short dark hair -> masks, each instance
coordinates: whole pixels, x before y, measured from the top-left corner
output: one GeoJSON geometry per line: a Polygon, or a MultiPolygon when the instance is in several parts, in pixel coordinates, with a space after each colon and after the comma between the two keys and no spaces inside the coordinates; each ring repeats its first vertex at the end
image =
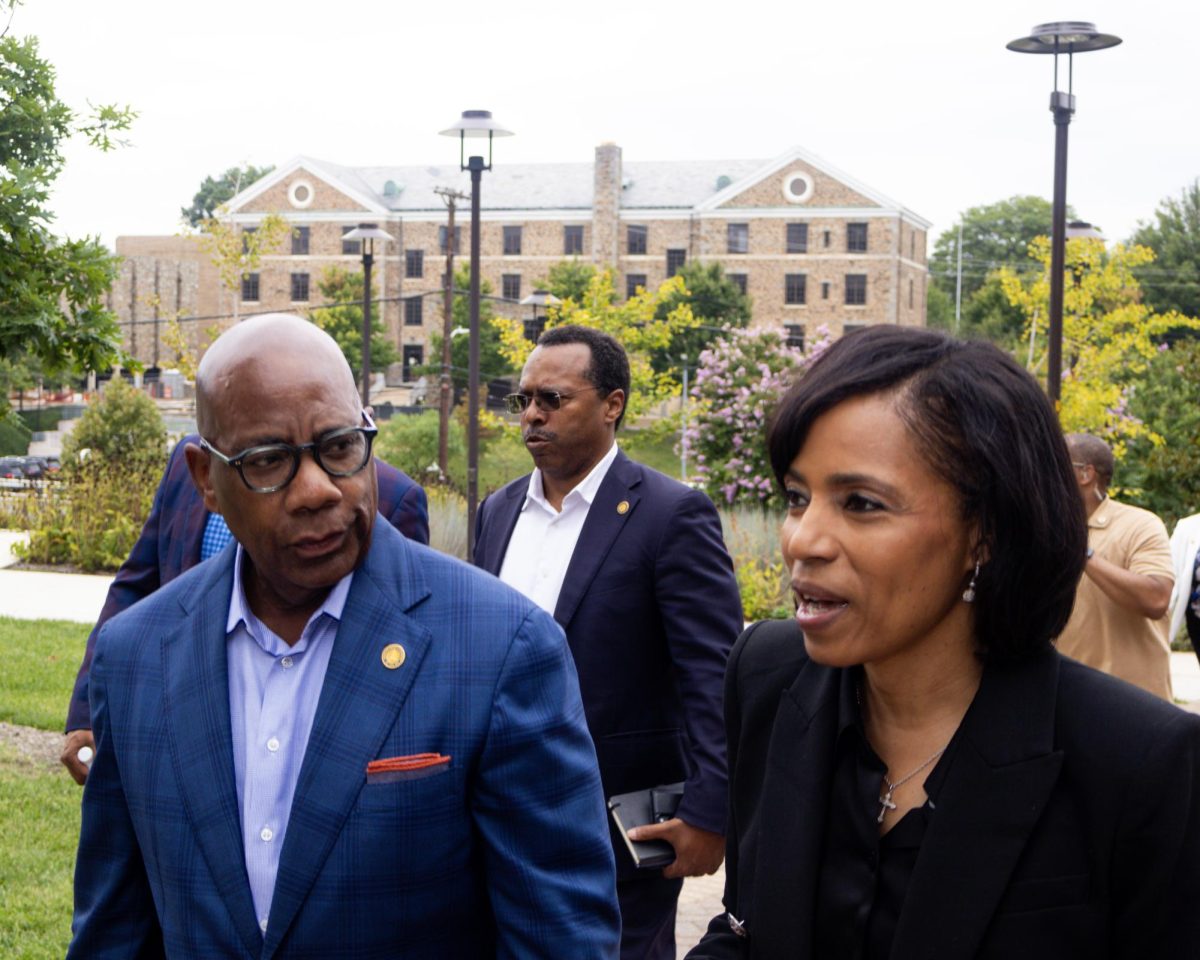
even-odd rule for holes
{"type": "Polygon", "coordinates": [[[1098,476],[1101,493],[1106,492],[1113,476],[1115,463],[1114,454],[1108,444],[1094,435],[1083,433],[1073,433],[1066,436],[1066,441],[1073,458],[1092,466],[1098,476]]]}
{"type": "Polygon", "coordinates": [[[783,397],[769,426],[768,447],[773,471],[781,484],[816,419],[845,400],[864,395],[895,394],[898,413],[927,463],[958,494],[963,519],[978,528],[984,563],[976,582],[975,637],[981,656],[995,661],[1021,659],[1045,647],[1066,626],[1086,559],[1086,515],[1054,409],[1034,379],[1010,357],[988,342],[965,342],[931,330],[881,325],[850,333],[829,347],[783,397]]]}
{"type": "Polygon", "coordinates": [[[607,395],[616,390],[622,390],[625,398],[625,404],[615,424],[615,429],[619,429],[629,400],[631,379],[628,357],[622,345],[611,335],[596,329],[574,324],[569,324],[551,328],[542,333],[537,342],[538,347],[546,347],[573,344],[584,344],[590,349],[591,360],[587,373],[588,380],[600,391],[607,395]]]}

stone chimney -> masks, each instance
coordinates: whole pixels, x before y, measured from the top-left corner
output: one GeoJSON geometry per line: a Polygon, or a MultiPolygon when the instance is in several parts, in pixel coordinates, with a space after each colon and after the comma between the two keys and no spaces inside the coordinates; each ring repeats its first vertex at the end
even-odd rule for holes
{"type": "Polygon", "coordinates": [[[594,166],[594,193],[592,227],[592,261],[600,266],[617,264],[619,252],[620,228],[619,218],[622,188],[622,162],[621,148],[614,143],[606,142],[596,147],[594,166]]]}

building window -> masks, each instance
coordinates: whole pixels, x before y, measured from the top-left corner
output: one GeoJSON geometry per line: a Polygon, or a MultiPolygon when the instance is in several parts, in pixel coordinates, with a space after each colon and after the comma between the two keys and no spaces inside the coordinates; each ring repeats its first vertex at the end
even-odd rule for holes
{"type": "Polygon", "coordinates": [[[668,278],[673,277],[686,262],[686,250],[680,249],[668,249],[666,253],[666,274],[668,278]]]}
{"type": "Polygon", "coordinates": [[[743,254],[748,253],[749,239],[749,225],[745,223],[729,223],[727,227],[727,252],[731,254],[743,254]]]}
{"type": "Polygon", "coordinates": [[[644,225],[630,225],[627,229],[627,253],[630,255],[643,255],[647,253],[648,227],[644,225]]]}
{"type": "Polygon", "coordinates": [[[251,235],[257,232],[257,228],[253,227],[245,227],[242,231],[242,250],[243,254],[248,253],[250,249],[250,239],[251,235]]]}
{"type": "Polygon", "coordinates": [[[417,368],[423,365],[423,346],[418,344],[405,344],[402,349],[403,375],[404,382],[412,382],[418,378],[417,368]]]}
{"type": "Polygon", "coordinates": [[[584,228],[580,225],[568,225],[564,227],[564,255],[582,255],[583,251],[583,238],[584,228]]]}
{"type": "Polygon", "coordinates": [[[867,276],[863,274],[846,274],[845,279],[845,304],[850,305],[866,305],[867,285],[867,276]]]}
{"type": "Polygon", "coordinates": [[[868,248],[867,237],[867,231],[868,225],[865,223],[851,223],[847,225],[847,250],[850,252],[866,252],[868,248]]]}
{"type": "Polygon", "coordinates": [[[823,245],[825,248],[829,248],[831,244],[831,231],[827,229],[823,231],[823,245]]]}
{"type": "Polygon", "coordinates": [[[522,226],[505,226],[502,228],[503,238],[503,255],[520,255],[522,243],[522,226]]]}
{"type": "Polygon", "coordinates": [[[825,300],[829,299],[831,285],[829,281],[823,281],[821,284],[821,297],[825,300]]]}
{"type": "Polygon", "coordinates": [[[910,232],[910,259],[915,259],[915,232],[910,232]]]}
{"type": "Polygon", "coordinates": [[[423,296],[412,297],[404,298],[404,324],[407,326],[421,326],[423,322],[423,296]]]}
{"type": "Polygon", "coordinates": [[[801,305],[806,303],[806,274],[786,274],[785,279],[785,303],[791,305],[801,305]]]}
{"type": "Polygon", "coordinates": [[[523,321],[523,333],[525,338],[531,342],[536,343],[544,330],[546,321],[544,317],[540,317],[532,319],[527,319],[523,321]]]}
{"type": "Polygon", "coordinates": [[[912,279],[910,279],[908,289],[908,306],[910,310],[914,308],[914,283],[912,279]]]}
{"type": "Polygon", "coordinates": [[[797,324],[787,324],[784,328],[786,343],[788,347],[800,350],[804,350],[804,343],[805,329],[803,325],[797,324]]]}
{"type": "Polygon", "coordinates": [[[405,274],[406,278],[423,278],[423,249],[409,249],[405,251],[405,274]]]}
{"type": "Polygon", "coordinates": [[[258,301],[260,298],[260,276],[258,272],[243,274],[241,284],[241,297],[242,301],[258,301]]]}
{"type": "Polygon", "coordinates": [[[808,237],[808,223],[787,223],[786,228],[786,253],[791,254],[807,253],[808,237]]]}
{"type": "Polygon", "coordinates": [[[291,234],[291,255],[308,255],[310,242],[310,227],[306,226],[293,227],[291,234]]]}
{"type": "MultiPolygon", "coordinates": [[[[447,246],[448,227],[444,225],[439,226],[438,241],[439,251],[444,255],[448,253],[447,246]]],[[[461,226],[455,226],[454,231],[453,252],[456,256],[460,253],[461,239],[461,226]]]]}
{"type": "Polygon", "coordinates": [[[630,299],[636,296],[639,288],[645,290],[647,283],[647,275],[643,274],[628,274],[626,277],[626,300],[630,299]]]}
{"type": "Polygon", "coordinates": [[[740,291],[743,295],[747,293],[748,278],[747,274],[741,273],[731,273],[726,276],[733,284],[737,286],[740,291]]]}
{"type": "Polygon", "coordinates": [[[504,299],[510,300],[519,301],[521,297],[521,274],[502,274],[502,295],[504,299]]]}
{"type": "Polygon", "coordinates": [[[290,299],[294,302],[305,302],[309,300],[309,273],[292,273],[290,276],[290,299]]]}

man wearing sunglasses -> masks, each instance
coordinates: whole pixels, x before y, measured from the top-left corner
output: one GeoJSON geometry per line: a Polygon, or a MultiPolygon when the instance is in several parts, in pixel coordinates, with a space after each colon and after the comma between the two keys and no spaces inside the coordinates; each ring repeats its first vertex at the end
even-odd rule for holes
{"type": "Polygon", "coordinates": [[[370,453],[376,429],[359,404],[353,376],[333,339],[301,318],[270,314],[238,324],[208,348],[196,377],[200,443],[186,447],[187,464],[208,508],[223,515],[237,543],[106,623],[98,639],[89,683],[97,753],[85,786],[70,957],[250,957],[609,958],[616,956],[619,924],[602,794],[575,674],[562,633],[549,615],[494,579],[376,523],[377,485],[370,453]]]}
{"type": "Polygon", "coordinates": [[[588,724],[596,745],[606,797],[685,781],[683,796],[674,818],[644,829],[674,846],[676,858],[666,869],[637,870],[622,841],[614,836],[622,917],[622,958],[674,958],[674,918],[683,877],[714,873],[723,858],[727,783],[721,707],[724,669],[728,651],[743,626],[739,594],[717,512],[707,496],[627,458],[614,442],[630,389],[629,361],[619,342],[601,331],[570,325],[544,332],[521,374],[519,391],[508,398],[509,410],[520,414],[522,434],[536,469],[486,498],[480,509],[474,561],[549,610],[565,630],[577,666],[588,724]]]}

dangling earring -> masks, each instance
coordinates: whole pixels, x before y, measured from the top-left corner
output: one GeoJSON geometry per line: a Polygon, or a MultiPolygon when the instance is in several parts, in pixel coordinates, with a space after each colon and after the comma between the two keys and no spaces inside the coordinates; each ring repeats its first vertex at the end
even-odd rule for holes
{"type": "Polygon", "coordinates": [[[963,602],[970,603],[974,602],[976,594],[976,585],[981,566],[980,562],[977,561],[972,577],[966,589],[962,595],[963,602]]]}

